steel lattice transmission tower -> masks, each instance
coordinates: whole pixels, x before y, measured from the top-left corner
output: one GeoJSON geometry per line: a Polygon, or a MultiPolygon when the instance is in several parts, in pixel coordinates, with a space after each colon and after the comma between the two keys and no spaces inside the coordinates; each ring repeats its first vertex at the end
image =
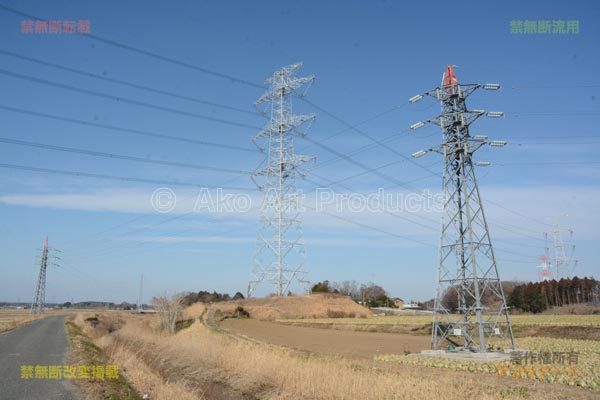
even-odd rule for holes
{"type": "Polygon", "coordinates": [[[40,270],[37,283],[35,292],[34,297],[31,308],[31,312],[35,314],[42,314],[45,302],[46,277],[46,273],[48,261],[48,255],[49,251],[48,246],[48,236],[46,236],[44,246],[42,250],[40,270]]]}
{"type": "MultiPolygon", "coordinates": [[[[439,262],[432,334],[432,349],[441,349],[445,342],[469,350],[483,353],[489,351],[489,346],[502,338],[514,349],[515,344],[504,293],[502,288],[475,172],[475,166],[488,166],[489,162],[473,162],[473,153],[485,145],[500,147],[507,144],[503,141],[488,141],[485,135],[470,136],[469,126],[481,116],[501,117],[503,113],[467,109],[466,98],[483,85],[477,84],[459,84],[452,66],[448,66],[443,77],[442,85],[425,93],[441,102],[442,112],[437,118],[426,122],[441,126],[443,135],[443,143],[439,146],[414,153],[412,157],[421,157],[431,150],[444,155],[444,170],[443,181],[444,203],[440,237],[439,262]]],[[[485,84],[483,89],[496,90],[501,86],[496,84],[485,84]]],[[[424,121],[411,125],[413,130],[425,126],[424,121]]],[[[424,95],[416,95],[408,101],[415,102],[421,99],[424,95]]]]}
{"type": "MultiPolygon", "coordinates": [[[[556,276],[556,280],[559,280],[563,278],[571,278],[572,275],[577,264],[577,259],[574,258],[575,246],[573,242],[573,229],[566,229],[568,233],[568,241],[565,243],[563,236],[564,229],[562,229],[558,221],[557,217],[551,233],[553,238],[554,260],[553,260],[556,276]]],[[[545,233],[546,238],[549,233],[545,233]]]]}
{"type": "Polygon", "coordinates": [[[263,129],[252,139],[262,152],[266,152],[266,158],[253,174],[252,178],[260,190],[265,192],[261,210],[261,217],[251,281],[248,286],[248,296],[250,297],[258,284],[265,281],[274,286],[277,295],[285,295],[294,280],[306,286],[305,254],[301,222],[301,197],[296,185],[298,178],[303,178],[310,163],[314,161],[314,156],[297,154],[294,149],[293,139],[295,135],[303,136],[315,117],[315,114],[297,115],[292,113],[292,95],[304,96],[315,76],[296,77],[295,73],[303,63],[297,63],[277,70],[264,82],[269,85],[266,92],[253,104],[265,114],[269,113],[270,117],[263,129]],[[297,92],[304,87],[303,93],[297,92]]]}
{"type": "Polygon", "coordinates": [[[141,312],[143,311],[143,272],[140,277],[139,292],[137,302],[136,311],[141,312]]]}
{"type": "Polygon", "coordinates": [[[538,259],[539,261],[540,259],[540,263],[536,268],[540,269],[539,276],[542,281],[549,281],[550,279],[551,273],[549,267],[550,269],[550,264],[548,255],[546,253],[539,256],[538,259]]]}

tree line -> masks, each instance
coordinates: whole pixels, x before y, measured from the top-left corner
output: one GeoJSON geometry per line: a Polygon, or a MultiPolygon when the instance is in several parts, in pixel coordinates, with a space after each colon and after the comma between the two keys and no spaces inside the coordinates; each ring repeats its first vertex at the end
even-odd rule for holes
{"type": "Polygon", "coordinates": [[[382,287],[371,282],[366,284],[354,281],[332,282],[326,280],[315,284],[311,289],[311,293],[330,293],[348,296],[355,301],[368,307],[384,307],[397,308],[393,300],[382,287]]]}
{"type": "Polygon", "coordinates": [[[592,278],[584,278],[574,277],[570,279],[551,280],[539,282],[523,284],[515,287],[507,300],[509,306],[519,309],[526,312],[538,313],[543,311],[550,307],[557,307],[570,305],[596,303],[600,302],[600,282],[592,278]]]}

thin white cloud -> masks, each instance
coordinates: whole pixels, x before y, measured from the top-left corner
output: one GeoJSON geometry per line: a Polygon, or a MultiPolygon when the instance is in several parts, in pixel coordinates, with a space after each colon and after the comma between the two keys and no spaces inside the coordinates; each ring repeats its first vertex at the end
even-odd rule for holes
{"type": "MultiPolygon", "coordinates": [[[[551,223],[550,216],[569,214],[562,220],[565,225],[574,228],[578,239],[598,239],[597,228],[600,223],[600,189],[592,186],[548,186],[532,188],[497,186],[486,185],[482,190],[486,213],[490,220],[490,227],[495,238],[516,237],[514,233],[501,228],[494,221],[525,228],[530,235],[539,231],[540,237],[549,227],[533,220],[551,223]],[[512,213],[501,207],[516,211],[512,213]]],[[[440,214],[434,211],[400,212],[398,218],[382,212],[372,212],[365,210],[354,212],[347,206],[338,211],[335,205],[329,205],[324,209],[338,218],[311,209],[316,203],[314,192],[306,195],[307,210],[302,217],[306,230],[319,229],[328,233],[365,234],[370,230],[342,220],[347,219],[405,236],[438,236],[440,214]],[[430,229],[402,219],[405,218],[432,227],[430,229]]],[[[112,188],[83,193],[6,194],[0,197],[0,203],[28,207],[92,211],[96,212],[151,213],[161,215],[153,209],[151,200],[154,189],[133,188],[128,190],[121,188],[112,188]]],[[[254,229],[259,222],[262,193],[254,193],[249,197],[252,207],[243,213],[225,209],[220,212],[208,212],[204,209],[192,215],[219,219],[224,223],[245,225],[254,229]]],[[[198,190],[177,190],[177,206],[168,213],[162,214],[166,218],[192,212],[196,203],[198,190]]],[[[176,225],[180,229],[185,219],[181,219],[176,225]]],[[[220,201],[213,192],[215,202],[220,201]]],[[[358,194],[365,196],[374,192],[358,194]]]]}

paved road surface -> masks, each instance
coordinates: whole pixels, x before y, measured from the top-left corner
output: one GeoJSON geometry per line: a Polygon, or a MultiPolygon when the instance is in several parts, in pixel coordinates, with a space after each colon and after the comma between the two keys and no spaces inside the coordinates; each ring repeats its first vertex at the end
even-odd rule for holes
{"type": "Polygon", "coordinates": [[[78,398],[77,392],[72,383],[66,380],[48,379],[21,379],[21,365],[57,365],[64,366],[66,362],[65,358],[68,347],[68,340],[64,325],[66,317],[60,316],[54,316],[38,320],[14,330],[0,335],[0,400],[73,400],[78,398]]]}
{"type": "Polygon", "coordinates": [[[369,359],[379,354],[403,354],[405,350],[414,352],[430,348],[430,337],[423,335],[415,335],[396,333],[377,333],[303,327],[294,326],[250,319],[227,319],[219,324],[223,329],[268,343],[321,353],[340,354],[369,359]]]}

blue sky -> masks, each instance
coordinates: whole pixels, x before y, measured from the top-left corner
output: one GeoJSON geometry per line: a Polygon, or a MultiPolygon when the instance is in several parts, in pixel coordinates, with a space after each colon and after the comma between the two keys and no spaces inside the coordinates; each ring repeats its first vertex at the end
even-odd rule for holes
{"type": "MultiPolygon", "coordinates": [[[[405,156],[440,143],[440,129],[430,125],[414,132],[406,129],[413,123],[438,116],[440,105],[430,98],[409,106],[406,99],[439,85],[445,67],[451,63],[462,83],[500,82],[502,89],[496,92],[478,91],[467,100],[470,108],[506,112],[502,119],[479,119],[471,132],[509,141],[508,147],[480,150],[476,159],[493,163],[477,172],[503,279],[537,280],[536,258],[543,250],[542,232],[552,229],[550,216],[562,215],[561,224],[574,230],[578,275],[598,275],[600,207],[598,202],[600,175],[599,88],[600,5],[593,1],[561,2],[507,2],[484,6],[479,2],[311,2],[77,1],[0,1],[4,5],[46,20],[90,20],[92,34],[162,56],[257,84],[281,66],[303,60],[302,74],[317,76],[306,98],[322,110],[296,99],[294,111],[318,114],[307,135],[346,155],[373,142],[338,121],[354,125],[371,118],[358,129],[379,140],[397,135],[388,146],[405,156]],[[510,34],[512,20],[577,20],[581,29],[578,34],[510,34]]],[[[0,168],[1,257],[0,301],[31,301],[38,269],[35,258],[47,234],[53,247],[61,250],[61,266],[48,269],[47,301],[88,300],[135,301],[140,273],[145,273],[145,300],[156,294],[202,289],[244,293],[251,269],[259,218],[255,209],[242,213],[189,213],[199,190],[189,187],[115,180],[0,168]],[[180,202],[170,215],[153,212],[150,201],[153,191],[162,186],[171,186],[180,202]]],[[[82,35],[21,34],[21,21],[31,19],[0,9],[0,113],[3,122],[0,137],[142,158],[247,171],[256,168],[264,156],[252,150],[251,138],[265,121],[251,106],[261,89],[111,45],[82,35]],[[22,59],[27,57],[126,82],[239,109],[232,110],[83,76],[22,59]],[[141,135],[34,115],[30,112],[124,128],[240,147],[229,149],[141,135]],[[32,77],[115,97],[107,98],[31,81],[32,77]],[[149,103],[164,110],[134,105],[130,101],[149,103]],[[211,121],[188,114],[208,116],[234,123],[211,121]]],[[[393,295],[421,301],[433,297],[437,255],[439,212],[400,213],[420,225],[379,213],[341,211],[340,216],[395,234],[388,235],[310,211],[303,216],[310,281],[355,279],[380,283],[393,295]]],[[[256,202],[261,198],[248,175],[135,162],[17,145],[0,141],[0,163],[38,168],[191,183],[211,188],[233,186],[256,202]]],[[[387,193],[439,192],[442,179],[427,172],[423,166],[441,173],[441,159],[433,153],[410,164],[388,149],[376,145],[351,157],[372,168],[390,164],[379,171],[411,186],[403,189],[372,173],[344,180],[345,187],[331,186],[338,193],[372,193],[383,187],[387,193]]],[[[340,180],[365,171],[344,160],[324,163],[337,156],[304,140],[296,139],[297,151],[318,156],[312,180],[340,180]]],[[[314,185],[304,181],[299,186],[314,200],[314,185]]]]}

